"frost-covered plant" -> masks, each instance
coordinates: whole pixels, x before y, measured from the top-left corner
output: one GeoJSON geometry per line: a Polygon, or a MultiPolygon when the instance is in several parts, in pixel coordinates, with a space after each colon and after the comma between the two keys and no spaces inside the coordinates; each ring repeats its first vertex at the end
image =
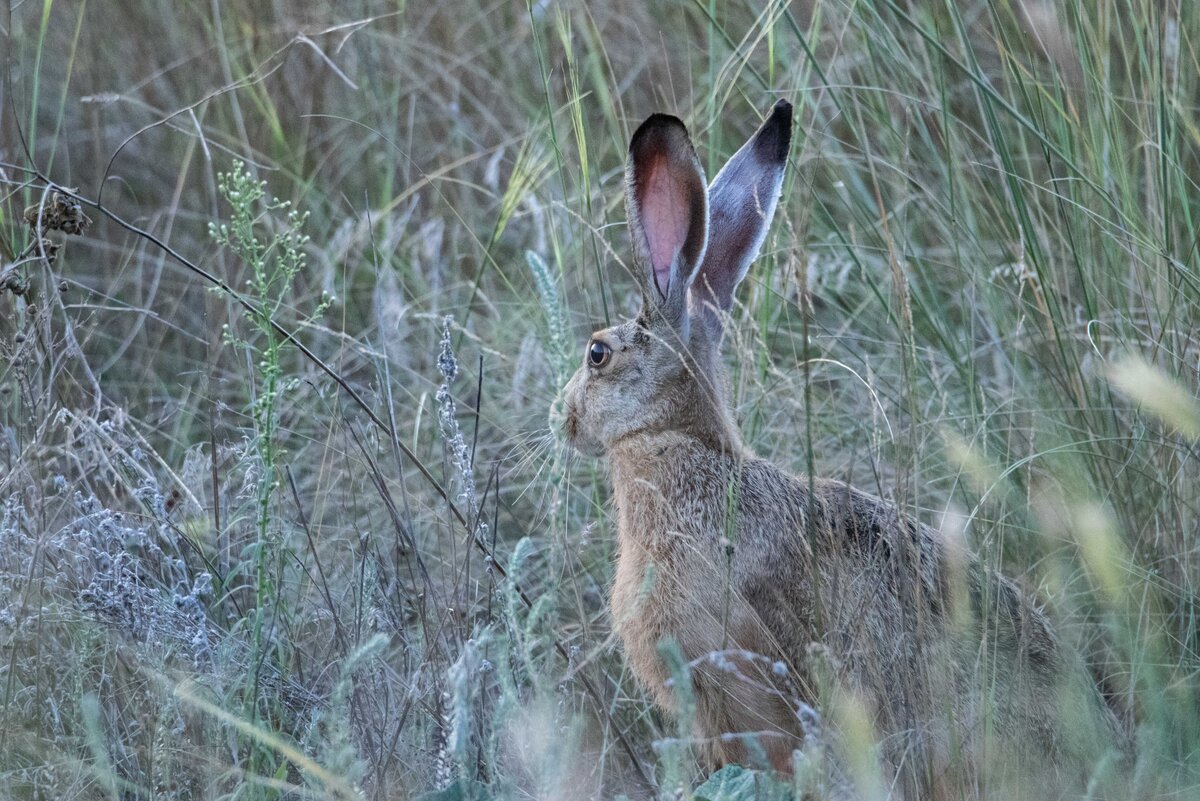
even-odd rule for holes
{"type": "Polygon", "coordinates": [[[486,542],[489,526],[480,517],[479,498],[473,472],[473,455],[466,441],[457,418],[457,406],[450,388],[460,369],[452,345],[453,316],[444,317],[437,364],[442,380],[436,395],[438,414],[439,431],[455,473],[454,480],[458,489],[457,500],[465,506],[468,523],[472,528],[472,534],[477,540],[486,542]]]}
{"type": "MultiPolygon", "coordinates": [[[[457,405],[450,389],[460,370],[452,345],[453,318],[447,315],[443,318],[437,365],[442,380],[436,394],[438,429],[450,463],[455,472],[453,477],[457,501],[462,504],[471,536],[478,541],[485,542],[488,529],[480,514],[479,499],[473,472],[473,457],[457,418],[457,405]]],[[[479,659],[474,642],[469,640],[447,675],[448,686],[442,697],[443,717],[435,779],[442,788],[470,777],[468,752],[471,739],[471,719],[476,696],[467,677],[474,675],[479,659]]]]}
{"type": "Polygon", "coordinates": [[[151,642],[181,650],[197,670],[206,668],[211,660],[212,639],[205,601],[212,593],[212,574],[193,570],[180,558],[169,555],[162,545],[175,538],[164,535],[157,523],[147,523],[103,506],[96,497],[75,491],[71,503],[75,515],[53,533],[37,538],[29,513],[18,494],[6,498],[0,525],[0,632],[15,639],[31,635],[21,625],[33,600],[28,594],[26,578],[32,564],[42,563],[47,569],[39,572],[36,600],[42,612],[51,612],[57,619],[72,619],[82,612],[97,621],[111,625],[135,642],[151,642]]]}
{"type": "Polygon", "coordinates": [[[439,779],[471,778],[472,773],[471,766],[474,756],[471,749],[472,731],[475,725],[475,704],[479,690],[478,676],[482,659],[477,643],[473,638],[466,641],[458,658],[449,669],[444,700],[446,721],[445,746],[439,779]]]}
{"type": "MultiPolygon", "coordinates": [[[[80,489],[77,475],[53,475],[46,494],[23,489],[7,496],[0,507],[0,652],[6,653],[3,690],[3,730],[0,737],[0,795],[27,791],[52,797],[75,780],[67,766],[87,757],[102,783],[124,782],[160,788],[164,798],[182,798],[189,771],[166,755],[182,753],[183,720],[162,687],[163,675],[182,672],[219,685],[216,655],[223,635],[209,618],[214,586],[210,572],[181,558],[180,538],[157,512],[163,510],[162,493],[155,479],[145,472],[129,494],[142,502],[127,511],[80,489]],[[140,711],[134,719],[119,713],[130,707],[140,711]]],[[[110,423],[103,431],[114,439],[120,438],[120,423],[110,423]]]]}

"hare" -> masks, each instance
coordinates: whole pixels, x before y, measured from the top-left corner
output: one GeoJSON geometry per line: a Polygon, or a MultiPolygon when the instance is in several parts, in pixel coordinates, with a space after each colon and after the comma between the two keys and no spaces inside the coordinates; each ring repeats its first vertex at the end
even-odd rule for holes
{"type": "Polygon", "coordinates": [[[610,602],[614,625],[635,674],[666,712],[685,712],[663,643],[673,643],[690,670],[689,713],[710,765],[760,762],[787,773],[807,734],[799,710],[840,699],[864,710],[880,741],[880,754],[897,792],[909,798],[938,797],[937,784],[952,771],[971,773],[997,752],[1017,757],[1024,771],[1037,761],[1048,776],[1075,782],[1120,738],[1118,723],[1080,662],[1058,639],[1043,611],[1012,582],[983,568],[974,556],[882,500],[838,481],[796,477],[754,455],[743,442],[730,407],[719,349],[735,290],[756,257],[776,209],[791,139],[792,106],[779,100],[761,127],[708,185],[684,124],[675,117],[655,113],[638,128],[631,141],[625,175],[628,224],[644,304],[638,318],[592,334],[582,365],[563,390],[565,438],[579,452],[608,458],[617,520],[618,555],[610,602]]]}

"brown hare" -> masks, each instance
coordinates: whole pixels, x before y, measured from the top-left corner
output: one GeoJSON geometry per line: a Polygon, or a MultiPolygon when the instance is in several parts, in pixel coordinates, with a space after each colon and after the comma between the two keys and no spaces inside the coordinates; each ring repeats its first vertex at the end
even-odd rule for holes
{"type": "MultiPolygon", "coordinates": [[[[796,477],[757,457],[744,445],[730,408],[719,348],[735,289],[745,277],[765,237],[779,197],[791,138],[792,106],[782,101],[708,186],[682,121],[659,113],[644,121],[631,139],[626,174],[626,213],[644,302],[638,318],[593,334],[582,365],[565,388],[565,435],[576,450],[608,458],[620,541],[610,611],[635,675],[668,713],[680,706],[660,644],[671,642],[690,668],[695,733],[712,765],[762,762],[787,773],[806,733],[797,710],[851,698],[875,729],[884,772],[896,795],[912,799],[941,797],[947,775],[972,776],[967,785],[981,792],[980,765],[998,753],[1017,758],[1016,766],[1051,778],[1040,798],[1053,797],[1053,788],[1084,780],[1093,762],[1120,740],[1119,725],[1087,673],[1056,636],[1042,610],[1011,582],[984,569],[973,556],[879,498],[837,481],[796,477]]],[[[838,729],[836,716],[823,709],[826,729],[838,729]]]]}

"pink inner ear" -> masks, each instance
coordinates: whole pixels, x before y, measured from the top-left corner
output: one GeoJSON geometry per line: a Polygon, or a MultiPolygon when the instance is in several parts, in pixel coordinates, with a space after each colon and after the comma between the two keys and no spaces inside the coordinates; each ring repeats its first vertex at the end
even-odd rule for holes
{"type": "Polygon", "coordinates": [[[657,287],[664,298],[668,295],[672,263],[684,244],[689,231],[690,215],[686,197],[687,192],[686,183],[678,180],[672,172],[669,160],[665,155],[659,155],[646,167],[639,204],[642,226],[647,240],[649,255],[657,287]]]}

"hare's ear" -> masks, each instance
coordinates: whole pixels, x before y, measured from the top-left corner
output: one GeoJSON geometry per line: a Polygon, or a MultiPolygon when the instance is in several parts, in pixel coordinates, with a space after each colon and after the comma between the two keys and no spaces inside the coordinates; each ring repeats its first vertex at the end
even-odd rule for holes
{"type": "Polygon", "coordinates": [[[626,172],[626,202],[630,234],[636,256],[642,267],[641,276],[647,313],[656,306],[671,323],[679,327],[687,323],[687,289],[704,254],[707,236],[707,192],[704,174],[683,124],[677,117],[656,113],[646,120],[632,136],[626,172]]]}
{"type": "Polygon", "coordinates": [[[783,174],[791,140],[792,105],[781,99],[773,107],[767,119],[717,175],[709,190],[710,207],[709,240],[702,266],[691,287],[693,310],[704,320],[719,327],[722,312],[730,310],[735,288],[745,277],[762,244],[772,219],[781,190],[783,174]]]}

